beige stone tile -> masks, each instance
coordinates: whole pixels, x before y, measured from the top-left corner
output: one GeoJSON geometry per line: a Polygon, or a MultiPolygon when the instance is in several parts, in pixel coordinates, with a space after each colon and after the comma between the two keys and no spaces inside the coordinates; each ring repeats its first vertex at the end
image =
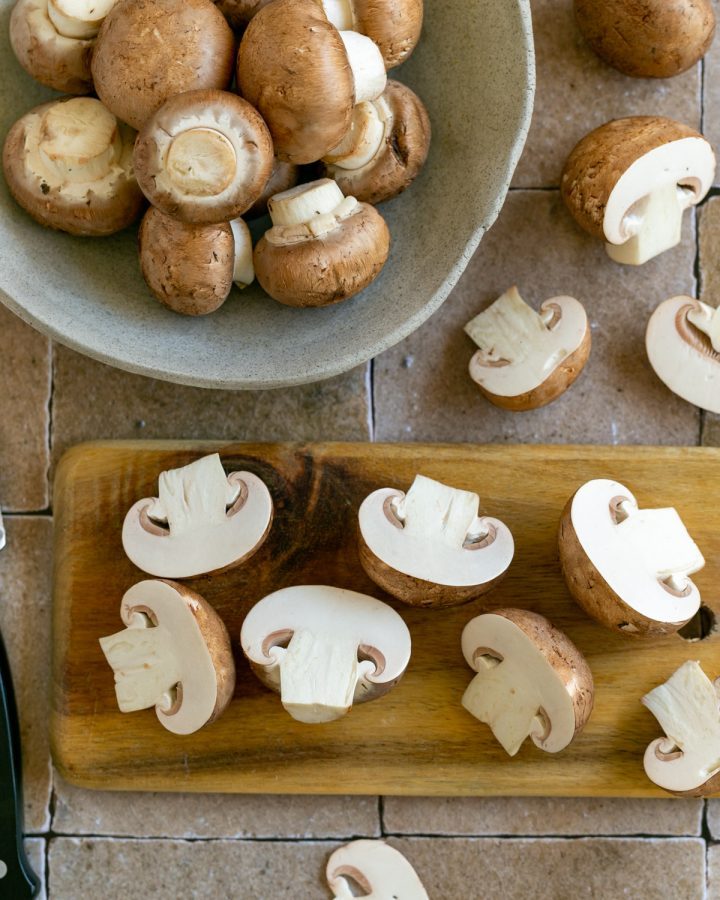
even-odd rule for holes
{"type": "Polygon", "coordinates": [[[49,426],[49,403],[51,387],[50,342],[4,307],[0,305],[0,333],[2,337],[2,352],[0,356],[0,382],[2,389],[0,424],[0,502],[3,510],[22,511],[42,510],[48,506],[49,426]]]}
{"type": "Polygon", "coordinates": [[[7,546],[0,554],[0,626],[7,649],[12,671],[21,729],[25,818],[24,824],[26,833],[35,833],[47,830],[50,820],[51,768],[48,737],[50,678],[50,626],[51,592],[52,525],[50,518],[30,517],[17,518],[9,517],[5,521],[7,533],[7,546]]]}
{"type": "MultiPolygon", "coordinates": [[[[720,256],[720,197],[712,197],[702,206],[699,217],[700,281],[700,298],[705,302],[715,307],[720,306],[720,274],[717,263],[720,256]]],[[[720,446],[720,415],[705,412],[703,419],[702,444],[709,446],[720,446]]],[[[718,114],[720,117],[720,95],[718,101],[718,114]]],[[[720,61],[718,74],[720,78],[720,61]]]]}
{"type": "Polygon", "coordinates": [[[29,838],[25,840],[25,849],[28,860],[39,880],[39,890],[36,896],[35,900],[46,900],[47,895],[45,865],[46,851],[46,843],[45,839],[39,838],[29,838]]]}
{"type": "MultiPolygon", "coordinates": [[[[716,39],[705,58],[705,67],[703,83],[704,133],[716,150],[720,149],[720,42],[716,39]]],[[[716,15],[720,16],[720,4],[718,0],[714,0],[716,15]]],[[[720,170],[716,174],[716,184],[720,184],[720,170]]]]}
{"type": "Polygon", "coordinates": [[[707,889],[706,900],[720,900],[720,845],[708,846],[707,857],[707,889]]]}
{"type": "Polygon", "coordinates": [[[612,119],[630,115],[661,115],[680,120],[696,128],[700,126],[700,72],[697,68],[672,80],[636,79],[626,77],[605,64],[586,45],[574,22],[572,0],[531,0],[536,48],[538,80],[534,115],[525,152],[513,182],[522,187],[545,187],[558,185],[563,165],[572,148],[586,133],[612,119]]]}
{"type": "Polygon", "coordinates": [[[716,799],[707,800],[707,822],[710,833],[713,838],[720,841],[720,800],[716,799]]]}
{"type": "Polygon", "coordinates": [[[57,833],[148,837],[219,838],[273,837],[278,838],[345,838],[355,836],[376,836],[380,833],[377,797],[325,797],[130,793],[90,791],[67,784],[56,773],[53,831],[57,833]]]}
{"type": "Polygon", "coordinates": [[[644,835],[699,836],[701,831],[703,804],[701,800],[665,800],[525,798],[388,798],[384,800],[384,830],[391,834],[442,835],[553,835],[562,836],[585,835],[644,835]]]}
{"type": "Polygon", "coordinates": [[[503,442],[548,442],[697,444],[699,429],[699,411],[672,395],[654,375],[645,355],[644,334],[649,316],[660,301],[675,294],[694,291],[694,229],[691,217],[685,224],[683,244],[642,267],[622,267],[608,260],[602,244],[576,228],[556,191],[512,191],[496,225],[484,239],[456,289],[446,303],[419,331],[375,361],[374,377],[377,440],[503,442]],[[514,283],[533,305],[558,294],[572,294],[585,303],[592,324],[593,350],[584,374],[563,397],[544,409],[522,413],[499,410],[484,399],[466,371],[475,347],[462,330],[465,323],[514,283]]]}

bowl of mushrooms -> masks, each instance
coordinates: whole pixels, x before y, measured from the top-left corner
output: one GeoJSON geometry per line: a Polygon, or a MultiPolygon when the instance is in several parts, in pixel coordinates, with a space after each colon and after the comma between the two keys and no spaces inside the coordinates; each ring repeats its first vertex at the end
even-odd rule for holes
{"type": "Polygon", "coordinates": [[[28,322],[73,349],[126,370],[180,383],[231,389],[271,388],[318,381],[361,364],[411,333],[445,301],[479,242],[500,211],[529,127],[534,89],[534,61],[528,0],[424,0],[218,0],[0,0],[0,134],[4,143],[0,203],[0,300],[28,322]]]}

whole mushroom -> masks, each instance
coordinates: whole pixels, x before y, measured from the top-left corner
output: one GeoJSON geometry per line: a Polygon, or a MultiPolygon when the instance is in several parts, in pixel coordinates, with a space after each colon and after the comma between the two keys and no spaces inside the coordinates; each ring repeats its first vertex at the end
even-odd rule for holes
{"type": "Polygon", "coordinates": [[[358,896],[350,887],[356,883],[363,891],[362,896],[372,900],[428,900],[428,896],[417,874],[406,858],[398,851],[383,841],[375,840],[356,840],[335,850],[329,858],[326,869],[326,878],[335,900],[346,900],[358,896]]]}

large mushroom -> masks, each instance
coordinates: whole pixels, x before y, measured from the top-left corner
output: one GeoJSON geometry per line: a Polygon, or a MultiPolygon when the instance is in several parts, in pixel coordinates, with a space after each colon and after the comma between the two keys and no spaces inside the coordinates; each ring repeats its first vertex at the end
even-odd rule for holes
{"type": "Polygon", "coordinates": [[[608,254],[617,263],[640,265],[680,243],[683,212],[704,198],[713,183],[716,161],[711,145],[694,129],[666,118],[646,116],[613,120],[593,131],[579,142],[566,162],[561,181],[562,196],[569,210],[579,225],[592,236],[605,240],[608,254]]]}
{"type": "Polygon", "coordinates": [[[389,255],[390,235],[384,219],[371,205],[344,196],[335,182],[328,178],[304,184],[272,197],[269,202],[269,211],[273,225],[255,246],[254,257],[256,277],[265,291],[278,302],[294,307],[323,307],[343,301],[359,293],[378,277],[389,255]]]}
{"type": "Polygon", "coordinates": [[[272,498],[264,482],[254,474],[242,470],[226,475],[218,454],[212,454],[178,469],[161,472],[158,497],[141,499],[132,506],[125,518],[122,531],[122,543],[128,557],[139,568],[153,576],[183,579],[231,568],[245,562],[262,546],[269,532],[273,516],[272,498]]]}
{"type": "Polygon", "coordinates": [[[321,586],[292,586],[272,593],[256,604],[245,618],[241,632],[242,649],[259,679],[268,687],[280,693],[283,706],[294,719],[307,724],[327,723],[345,715],[353,704],[373,700],[389,691],[401,678],[409,662],[411,649],[410,633],[402,618],[388,605],[372,597],[335,587],[321,586]]]}
{"type": "Polygon", "coordinates": [[[125,228],[138,218],[144,205],[144,199],[133,173],[132,156],[135,133],[119,121],[95,98],[80,97],[53,101],[34,108],[13,125],[6,138],[3,151],[3,169],[10,192],[18,203],[42,225],[76,235],[93,236],[108,235],[125,228]]]}
{"type": "Polygon", "coordinates": [[[462,704],[468,712],[491,728],[495,737],[510,756],[515,756],[528,736],[538,748],[550,753],[556,753],[566,748],[585,725],[593,708],[594,689],[592,674],[583,655],[565,634],[540,615],[522,609],[502,609],[478,616],[467,624],[462,635],[462,650],[468,665],[478,673],[464,693],[462,704]]]}
{"type": "Polygon", "coordinates": [[[581,486],[566,505],[559,527],[559,549],[561,566],[570,594],[587,613],[605,626],[628,635],[651,636],[676,632],[697,613],[701,602],[699,591],[689,576],[703,568],[705,560],[675,509],[641,509],[632,493],[623,485],[607,479],[596,479],[581,486]]]}
{"type": "Polygon", "coordinates": [[[392,198],[403,192],[421,172],[428,155],[431,137],[430,121],[423,103],[411,89],[396,81],[389,80],[383,94],[375,100],[362,102],[355,106],[350,126],[342,140],[324,159],[324,174],[336,181],[344,194],[355,196],[358,200],[376,204],[392,198]]]}
{"type": "Polygon", "coordinates": [[[99,639],[100,646],[115,675],[115,689],[120,712],[129,713],[154,707],[159,721],[167,730],[180,735],[191,734],[218,718],[232,700],[235,684],[235,669],[229,636],[224,624],[211,605],[196,593],[175,582],[147,580],[136,584],[124,594],[119,612],[126,627],[122,632],[99,639]]]}
{"type": "Polygon", "coordinates": [[[555,297],[542,303],[539,314],[523,300],[517,287],[513,287],[465,326],[465,331],[480,349],[472,357],[469,368],[470,375],[485,396],[496,406],[516,411],[535,409],[549,404],[563,394],[579,376],[588,360],[591,348],[591,333],[585,309],[576,299],[568,296],[555,297]]]}
{"type": "Polygon", "coordinates": [[[235,37],[223,15],[210,0],[119,0],[106,17],[98,35],[92,59],[92,74],[98,96],[116,116],[139,130],[153,113],[169,98],[181,92],[209,89],[225,89],[231,82],[235,58],[235,37]]]}
{"type": "Polygon", "coordinates": [[[362,897],[372,900],[428,900],[428,896],[417,874],[406,858],[398,851],[383,841],[375,840],[357,840],[336,849],[331,855],[326,866],[326,878],[335,900],[348,900],[359,895],[352,890],[356,884],[363,892],[362,897]]]}
{"type": "Polygon", "coordinates": [[[429,607],[443,607],[465,603],[489,591],[504,575],[514,556],[514,542],[510,530],[498,519],[479,515],[479,498],[477,494],[447,486],[418,474],[407,494],[393,487],[376,490],[363,501],[359,511],[359,554],[362,567],[372,580],[391,595],[411,605],[429,607]]]}

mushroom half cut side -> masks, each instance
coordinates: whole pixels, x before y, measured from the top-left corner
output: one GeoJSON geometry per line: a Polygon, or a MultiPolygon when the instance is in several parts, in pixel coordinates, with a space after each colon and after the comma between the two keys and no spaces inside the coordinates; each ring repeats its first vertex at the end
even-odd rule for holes
{"type": "Polygon", "coordinates": [[[497,406],[516,411],[530,410],[547,405],[564,393],[580,375],[589,357],[591,346],[591,332],[586,313],[582,305],[573,297],[561,296],[543,302],[539,314],[523,300],[516,287],[512,287],[488,308],[468,323],[464,330],[479,348],[470,362],[470,376],[490,402],[497,406]]]}
{"type": "Polygon", "coordinates": [[[641,701],[656,718],[665,733],[665,737],[654,740],[647,748],[644,758],[644,765],[647,776],[658,786],[672,793],[685,796],[702,797],[720,791],[720,688],[717,681],[712,684],[697,661],[687,661],[663,684],[650,691],[641,701]]]}
{"type": "Polygon", "coordinates": [[[703,568],[706,562],[675,509],[640,509],[635,498],[625,486],[614,481],[599,478],[584,484],[569,501],[564,510],[559,529],[559,551],[562,570],[571,595],[589,615],[608,627],[630,635],[649,636],[676,632],[698,612],[701,600],[699,592],[689,576],[703,568]]]}
{"type": "Polygon", "coordinates": [[[477,494],[448,486],[418,474],[407,494],[395,488],[385,488],[375,491],[364,500],[359,511],[359,557],[364,570],[377,585],[400,600],[415,606],[444,607],[464,603],[490,590],[505,573],[514,557],[514,542],[510,530],[498,519],[479,515],[479,498],[477,494]]]}
{"type": "Polygon", "coordinates": [[[656,374],[670,390],[683,399],[707,411],[720,413],[720,314],[718,310],[688,296],[678,296],[661,303],[650,318],[646,333],[646,347],[649,360],[656,374]]]}
{"type": "Polygon", "coordinates": [[[539,749],[555,754],[566,748],[585,725],[592,711],[594,692],[592,674],[584,657],[567,636],[542,616],[526,610],[504,609],[476,617],[467,624],[462,635],[462,650],[467,664],[478,673],[464,693],[462,704],[467,711],[491,728],[495,737],[510,756],[515,756],[528,736],[539,749]]]}
{"type": "Polygon", "coordinates": [[[640,265],[680,243],[683,213],[703,199],[713,183],[716,161],[711,145],[695,130],[669,119],[649,116],[618,119],[607,123],[583,138],[568,158],[561,178],[561,192],[567,207],[579,225],[591,235],[605,240],[608,254],[616,262],[632,265],[640,265]]]}
{"type": "Polygon", "coordinates": [[[326,869],[326,878],[335,900],[348,900],[360,896],[374,900],[428,900],[428,895],[417,874],[406,858],[398,851],[383,841],[373,840],[357,840],[336,849],[330,856],[326,869]],[[359,894],[354,891],[352,885],[356,885],[363,893],[359,894]]]}
{"type": "Polygon", "coordinates": [[[200,596],[181,585],[168,581],[147,580],[134,585],[123,597],[120,613],[126,628],[121,632],[98,639],[102,650],[115,675],[115,689],[120,712],[133,712],[154,707],[159,721],[167,730],[180,735],[191,734],[218,718],[230,703],[235,687],[235,669],[228,632],[214,609],[200,596]]]}
{"type": "Polygon", "coordinates": [[[212,454],[181,468],[163,472],[160,476],[158,498],[144,498],[134,504],[125,517],[122,533],[123,546],[129,559],[144,572],[160,577],[187,578],[228,569],[244,562],[263,544],[269,532],[273,516],[273,503],[269,492],[262,480],[250,472],[240,471],[226,475],[218,454],[212,454]]]}
{"type": "Polygon", "coordinates": [[[295,720],[309,724],[328,723],[344,716],[354,704],[375,699],[388,691],[399,681],[409,663],[411,648],[410,634],[402,618],[388,605],[372,597],[351,591],[329,586],[293,586],[272,593],[256,604],[247,615],[241,630],[241,646],[256,675],[268,687],[280,693],[283,706],[295,720]]]}

